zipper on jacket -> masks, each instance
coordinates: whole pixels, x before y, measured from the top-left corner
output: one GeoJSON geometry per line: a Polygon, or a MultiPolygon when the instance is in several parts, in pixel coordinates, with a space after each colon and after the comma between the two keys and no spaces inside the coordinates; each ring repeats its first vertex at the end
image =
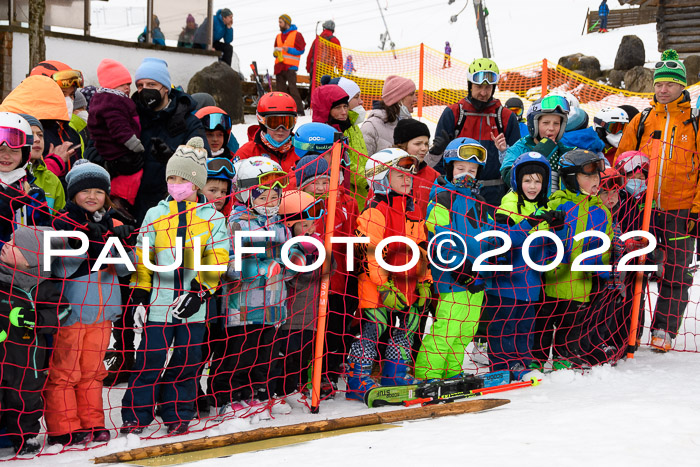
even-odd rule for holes
{"type": "MultiPolygon", "coordinates": [[[[667,144],[664,142],[660,159],[660,163],[657,178],[657,187],[656,185],[657,195],[656,197],[657,201],[657,206],[661,206],[660,200],[661,192],[661,185],[666,148],[667,144]]],[[[668,110],[668,105],[664,106],[666,113],[666,124],[663,136],[665,140],[666,136],[667,138],[670,121],[670,116],[668,110]]]]}

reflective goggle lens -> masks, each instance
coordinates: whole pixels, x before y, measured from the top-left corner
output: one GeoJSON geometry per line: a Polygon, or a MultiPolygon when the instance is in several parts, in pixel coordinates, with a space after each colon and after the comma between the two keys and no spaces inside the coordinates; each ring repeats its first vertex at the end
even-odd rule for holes
{"type": "Polygon", "coordinates": [[[208,161],[207,166],[208,171],[209,175],[217,175],[222,173],[232,179],[235,174],[235,170],[233,165],[231,161],[225,158],[221,157],[216,157],[218,158],[213,158],[208,161]]]}
{"type": "Polygon", "coordinates": [[[231,129],[231,120],[229,116],[225,114],[219,113],[214,113],[204,116],[201,120],[205,130],[214,130],[218,127],[222,128],[224,132],[229,132],[231,129]]]}
{"type": "Polygon", "coordinates": [[[6,127],[0,127],[0,144],[6,144],[9,148],[16,149],[23,147],[26,143],[26,134],[22,131],[16,128],[6,127]]]}
{"type": "Polygon", "coordinates": [[[588,175],[592,175],[602,173],[605,169],[605,164],[603,160],[599,160],[584,164],[581,168],[581,173],[588,175]]]}
{"type": "Polygon", "coordinates": [[[298,149],[305,151],[310,152],[321,154],[324,153],[332,148],[333,143],[322,144],[318,143],[309,143],[300,141],[296,139],[293,139],[293,146],[298,149]]]}
{"type": "Polygon", "coordinates": [[[605,125],[605,129],[607,133],[614,134],[619,134],[623,132],[625,128],[626,124],[621,122],[610,122],[605,125]]]}
{"type": "Polygon", "coordinates": [[[282,128],[287,130],[291,130],[295,127],[297,118],[295,115],[270,115],[262,117],[264,124],[268,129],[275,130],[282,128]]]}
{"type": "Polygon", "coordinates": [[[492,71],[479,71],[472,74],[472,79],[470,80],[474,83],[481,84],[484,82],[494,85],[498,83],[499,79],[499,74],[492,71]]]}
{"type": "Polygon", "coordinates": [[[83,87],[83,76],[81,72],[77,70],[65,70],[54,73],[52,77],[57,84],[62,88],[68,88],[74,86],[79,87],[83,87]]]}
{"type": "Polygon", "coordinates": [[[523,112],[523,108],[517,107],[509,107],[509,110],[514,113],[517,117],[519,117],[521,116],[523,112]]]}
{"type": "Polygon", "coordinates": [[[259,176],[258,179],[260,188],[271,189],[277,187],[285,188],[289,183],[289,179],[288,175],[284,172],[269,172],[259,176]]]}
{"type": "Polygon", "coordinates": [[[312,220],[316,220],[322,218],[325,213],[325,206],[323,201],[324,200],[320,199],[315,202],[309,206],[303,211],[302,216],[303,219],[312,220]]]}
{"type": "Polygon", "coordinates": [[[556,95],[548,96],[544,97],[540,103],[542,111],[553,111],[559,108],[566,113],[570,113],[570,107],[569,103],[565,97],[556,95]]]}
{"type": "Polygon", "coordinates": [[[611,176],[603,177],[601,180],[601,188],[608,191],[621,189],[624,185],[624,178],[620,175],[611,176]]]}
{"type": "Polygon", "coordinates": [[[473,146],[465,145],[458,148],[458,157],[463,160],[467,161],[472,160],[476,160],[482,163],[486,162],[487,155],[484,148],[473,146]]]}
{"type": "Polygon", "coordinates": [[[413,174],[417,173],[417,162],[418,162],[416,158],[411,156],[412,157],[403,157],[401,158],[393,164],[396,168],[413,174]]]}

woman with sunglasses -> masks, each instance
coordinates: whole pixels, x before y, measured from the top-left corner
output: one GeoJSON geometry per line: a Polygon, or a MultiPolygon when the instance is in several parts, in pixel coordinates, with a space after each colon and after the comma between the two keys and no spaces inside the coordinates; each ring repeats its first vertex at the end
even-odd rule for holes
{"type": "Polygon", "coordinates": [[[293,130],[297,120],[297,105],[293,98],[288,94],[281,92],[270,92],[261,97],[258,102],[256,114],[259,125],[253,125],[248,128],[249,141],[241,146],[235,154],[235,157],[241,160],[261,156],[267,157],[280,165],[283,171],[290,173],[299,159],[295,152],[292,143],[293,130]]]}
{"type": "Polygon", "coordinates": [[[229,148],[229,141],[232,136],[231,132],[232,128],[231,120],[227,113],[221,108],[214,106],[206,106],[196,112],[195,116],[201,121],[206,133],[206,138],[210,147],[212,157],[221,157],[232,160],[233,156],[229,148]]]}

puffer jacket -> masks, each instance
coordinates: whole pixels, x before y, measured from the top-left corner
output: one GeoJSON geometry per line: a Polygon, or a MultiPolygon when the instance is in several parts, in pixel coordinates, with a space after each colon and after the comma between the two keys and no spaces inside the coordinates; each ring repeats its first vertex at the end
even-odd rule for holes
{"type": "MultiPolygon", "coordinates": [[[[691,101],[689,92],[684,90],[682,95],[676,100],[666,105],[658,103],[654,98],[654,104],[644,124],[644,131],[638,146],[641,152],[653,156],[651,134],[658,129],[662,132],[658,170],[658,179],[660,183],[656,183],[655,201],[661,210],[690,210],[694,213],[700,213],[700,191],[698,185],[700,158],[696,152],[700,149],[700,132],[696,133],[691,122],[691,101]]],[[[642,113],[634,117],[626,127],[617,150],[617,155],[636,149],[638,129],[642,113]]]]}
{"type": "Polygon", "coordinates": [[[364,139],[367,151],[367,155],[370,156],[384,149],[393,147],[394,143],[394,130],[398,123],[398,119],[391,123],[386,121],[387,117],[386,112],[381,109],[373,109],[368,112],[365,121],[361,124],[361,129],[364,139]]]}

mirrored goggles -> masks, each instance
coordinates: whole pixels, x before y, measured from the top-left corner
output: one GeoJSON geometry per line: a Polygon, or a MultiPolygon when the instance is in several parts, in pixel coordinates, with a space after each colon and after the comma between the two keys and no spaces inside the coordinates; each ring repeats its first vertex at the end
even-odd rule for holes
{"type": "Polygon", "coordinates": [[[52,76],[53,80],[62,88],[69,88],[75,86],[79,88],[83,86],[84,81],[83,76],[81,72],[77,70],[65,70],[54,73],[52,76]]]}
{"type": "Polygon", "coordinates": [[[472,74],[470,80],[472,83],[481,84],[485,82],[494,85],[498,83],[500,75],[492,71],[483,70],[485,71],[479,71],[472,74]]]}
{"type": "Polygon", "coordinates": [[[554,111],[558,108],[565,113],[569,113],[571,109],[568,101],[565,97],[557,95],[549,95],[542,99],[540,104],[542,111],[554,111]]]}
{"type": "Polygon", "coordinates": [[[627,160],[620,166],[619,161],[615,168],[622,171],[627,174],[633,172],[635,172],[638,168],[647,173],[649,169],[649,159],[645,157],[635,156],[627,160]]]}
{"type": "Polygon", "coordinates": [[[333,142],[323,144],[319,143],[312,143],[304,142],[300,141],[295,138],[293,141],[293,146],[298,149],[314,154],[321,154],[326,152],[332,148],[333,142]]]}
{"type": "Polygon", "coordinates": [[[301,218],[305,220],[316,220],[322,218],[325,213],[325,205],[323,199],[318,199],[312,204],[303,210],[301,214],[301,218]]]}
{"type": "Polygon", "coordinates": [[[627,124],[622,122],[609,122],[604,125],[604,127],[605,131],[610,134],[614,134],[615,135],[623,133],[625,128],[627,124]]]}
{"type": "Polygon", "coordinates": [[[231,120],[229,116],[225,114],[221,113],[213,113],[203,117],[201,121],[206,131],[207,130],[216,130],[218,126],[225,132],[230,132],[232,127],[231,120]]]}
{"type": "Polygon", "coordinates": [[[580,172],[586,175],[592,175],[599,174],[605,170],[605,164],[603,160],[593,161],[586,163],[580,167],[580,172]]]}
{"type": "Polygon", "coordinates": [[[297,119],[297,115],[282,114],[273,115],[259,116],[259,119],[264,126],[271,130],[277,130],[283,128],[291,131],[295,127],[297,119]]]}
{"type": "Polygon", "coordinates": [[[0,127],[0,145],[3,144],[7,145],[9,148],[16,149],[23,147],[27,141],[27,137],[25,133],[18,128],[6,127],[0,127]]]}
{"type": "Polygon", "coordinates": [[[235,174],[235,169],[232,162],[228,159],[223,157],[216,157],[209,160],[207,164],[207,169],[209,177],[217,175],[223,174],[232,179],[235,174]]]}
{"type": "Polygon", "coordinates": [[[446,150],[444,153],[444,157],[456,157],[462,160],[467,161],[476,161],[480,163],[485,163],[487,158],[487,154],[486,149],[480,146],[468,145],[463,145],[458,148],[446,150]]]}
{"type": "Polygon", "coordinates": [[[239,180],[238,182],[241,188],[248,188],[255,187],[261,189],[270,189],[279,188],[283,189],[287,187],[289,183],[289,178],[287,173],[279,171],[272,171],[260,175],[254,178],[239,180]]]}
{"type": "Polygon", "coordinates": [[[514,113],[517,117],[521,117],[523,113],[523,108],[517,107],[508,107],[510,111],[514,113]]]}
{"type": "Polygon", "coordinates": [[[393,162],[392,166],[402,171],[407,172],[415,175],[418,171],[418,159],[413,156],[404,156],[393,162]]]}

